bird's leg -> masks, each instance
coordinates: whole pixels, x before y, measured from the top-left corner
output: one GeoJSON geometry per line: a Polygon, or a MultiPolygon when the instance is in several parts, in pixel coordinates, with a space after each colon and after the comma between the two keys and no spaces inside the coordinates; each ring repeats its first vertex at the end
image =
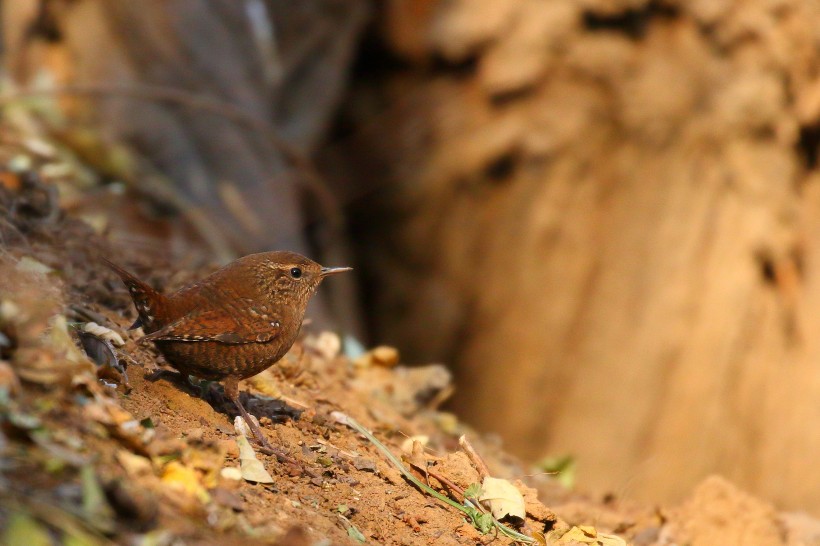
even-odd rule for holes
{"type": "Polygon", "coordinates": [[[229,378],[224,381],[224,387],[226,396],[234,403],[239,410],[243,418],[261,446],[271,450],[272,447],[267,440],[258,426],[247,412],[241,403],[239,397],[238,379],[234,378],[229,378]]]}

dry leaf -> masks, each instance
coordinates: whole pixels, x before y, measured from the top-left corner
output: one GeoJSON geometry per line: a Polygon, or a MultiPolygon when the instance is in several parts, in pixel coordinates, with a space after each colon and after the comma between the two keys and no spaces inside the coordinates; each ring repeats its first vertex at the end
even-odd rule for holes
{"type": "Polygon", "coordinates": [[[554,543],[556,546],[580,544],[588,544],[598,546],[627,546],[627,542],[623,539],[614,535],[599,533],[593,526],[574,526],[568,531],[562,535],[558,541],[554,543]]]}
{"type": "Polygon", "coordinates": [[[508,481],[503,479],[495,478],[489,476],[484,478],[482,485],[482,493],[479,499],[483,504],[489,508],[495,518],[500,519],[510,516],[524,520],[526,515],[524,498],[520,491],[508,481]]]}
{"type": "Polygon", "coordinates": [[[123,430],[122,432],[130,435],[139,432],[140,422],[134,419],[133,415],[126,411],[115,402],[102,397],[95,397],[94,401],[83,406],[83,413],[86,419],[93,420],[103,424],[116,426],[123,430]]]}
{"type": "MultiPolygon", "coordinates": [[[[79,377],[86,375],[93,376],[95,368],[92,362],[77,348],[67,330],[66,318],[61,315],[56,315],[51,318],[50,330],[41,336],[34,337],[41,329],[38,318],[30,316],[21,316],[16,325],[18,336],[18,347],[13,354],[12,362],[19,377],[25,381],[48,385],[59,383],[68,383],[79,377]],[[24,336],[20,334],[21,330],[28,330],[24,336]]],[[[6,320],[7,305],[2,318],[6,320]]]]}
{"type": "Polygon", "coordinates": [[[166,465],[161,479],[163,483],[176,490],[181,491],[190,495],[205,503],[209,502],[210,497],[205,488],[201,485],[196,471],[183,465],[177,461],[171,461],[166,465]]]}
{"type": "Polygon", "coordinates": [[[240,465],[242,477],[247,481],[258,483],[273,483],[274,481],[263,465],[257,458],[255,452],[245,436],[242,434],[238,434],[236,440],[239,448],[240,456],[240,465]]]}
{"type": "Polygon", "coordinates": [[[81,369],[94,373],[94,367],[85,355],[76,346],[68,331],[66,318],[62,315],[58,315],[53,318],[50,332],[49,341],[50,345],[69,362],[81,365],[81,369]]]}
{"type": "Polygon", "coordinates": [[[183,459],[186,465],[198,471],[201,483],[208,489],[214,489],[218,484],[218,479],[224,463],[224,452],[218,446],[212,445],[207,445],[200,449],[187,449],[184,455],[183,459]]]}
{"type": "Polygon", "coordinates": [[[87,322],[82,325],[81,330],[98,338],[109,341],[115,346],[123,346],[125,343],[120,334],[113,330],[104,326],[102,326],[94,322],[87,322]]]}
{"type": "Polygon", "coordinates": [[[131,452],[124,450],[118,450],[114,456],[130,478],[138,478],[152,474],[153,471],[151,462],[148,458],[133,454],[131,452]]]}

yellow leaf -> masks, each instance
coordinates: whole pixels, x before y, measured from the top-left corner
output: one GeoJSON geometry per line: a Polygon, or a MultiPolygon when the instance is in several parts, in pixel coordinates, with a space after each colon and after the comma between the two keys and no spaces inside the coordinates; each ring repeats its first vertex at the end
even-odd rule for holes
{"type": "Polygon", "coordinates": [[[163,472],[162,478],[162,482],[172,488],[186,493],[195,497],[203,503],[207,503],[210,499],[209,494],[201,484],[197,474],[194,470],[183,465],[177,461],[171,461],[166,466],[163,472]]]}
{"type": "Polygon", "coordinates": [[[588,544],[598,546],[628,546],[625,540],[617,536],[597,532],[595,528],[591,526],[574,526],[557,540],[554,544],[557,546],[579,544],[588,544]]]}
{"type": "Polygon", "coordinates": [[[128,476],[132,478],[136,478],[152,474],[152,465],[150,460],[144,457],[137,455],[125,450],[118,450],[114,456],[123,468],[128,476]]]}

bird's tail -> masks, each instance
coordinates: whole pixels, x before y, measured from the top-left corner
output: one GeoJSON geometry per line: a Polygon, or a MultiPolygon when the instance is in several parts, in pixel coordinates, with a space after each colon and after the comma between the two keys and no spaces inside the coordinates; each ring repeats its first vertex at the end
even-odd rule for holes
{"type": "Polygon", "coordinates": [[[132,325],[132,329],[140,326],[149,325],[157,315],[164,303],[165,296],[155,290],[150,286],[140,280],[134,275],[118,265],[103,257],[99,257],[103,262],[119,276],[129,291],[140,318],[132,325]]]}

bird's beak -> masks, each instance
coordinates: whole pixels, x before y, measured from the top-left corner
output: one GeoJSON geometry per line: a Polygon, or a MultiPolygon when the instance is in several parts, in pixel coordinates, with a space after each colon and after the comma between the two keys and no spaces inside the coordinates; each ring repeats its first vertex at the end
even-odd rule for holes
{"type": "Polygon", "coordinates": [[[321,270],[320,276],[323,278],[327,276],[345,272],[350,271],[354,268],[351,267],[323,267],[321,270]]]}

